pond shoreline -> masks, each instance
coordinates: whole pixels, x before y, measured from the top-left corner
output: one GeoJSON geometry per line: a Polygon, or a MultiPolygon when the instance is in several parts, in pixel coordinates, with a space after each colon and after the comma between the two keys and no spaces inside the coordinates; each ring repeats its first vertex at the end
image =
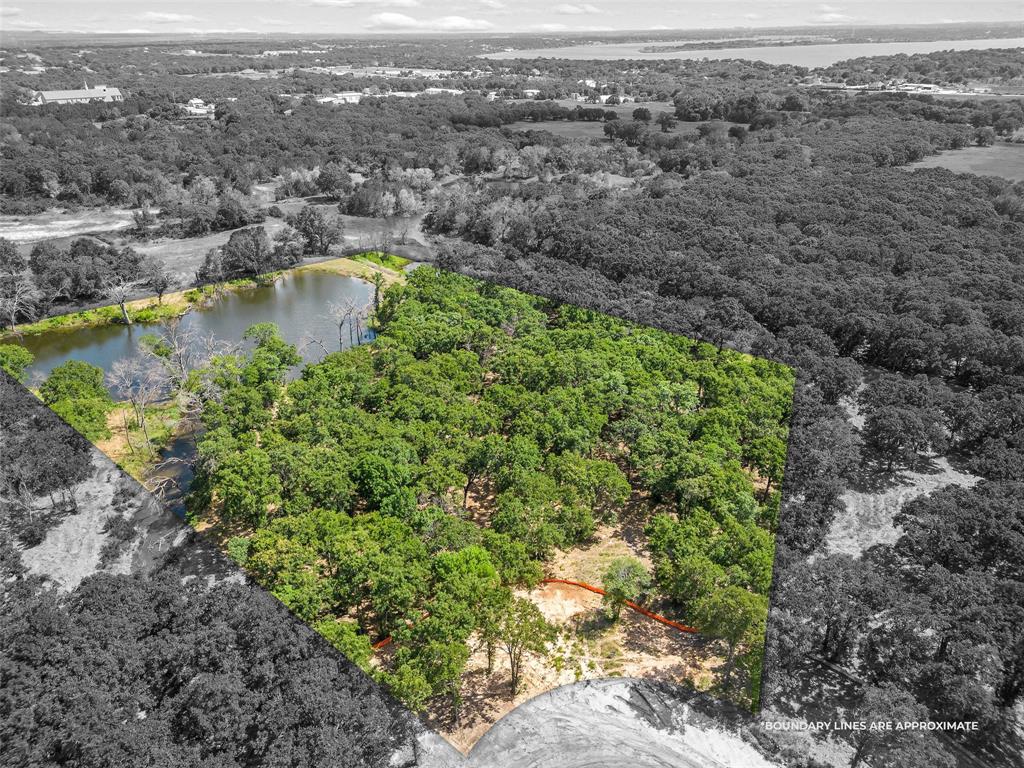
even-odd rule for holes
{"type": "MultiPolygon", "coordinates": [[[[273,321],[271,307],[276,306],[293,325],[292,333],[311,328],[312,314],[295,316],[286,296],[303,296],[307,313],[319,314],[329,300],[354,299],[359,306],[372,307],[373,284],[390,285],[404,281],[404,269],[414,264],[392,254],[369,253],[357,258],[326,258],[291,269],[243,280],[165,295],[163,306],[167,317],[184,317],[197,310],[185,323],[203,322],[207,312],[227,318],[237,327],[219,327],[218,338],[230,341],[242,338],[238,310],[251,306],[243,324],[258,322],[265,311],[267,321],[273,321]],[[333,285],[338,277],[364,287],[353,293],[330,294],[310,290],[318,285],[333,285]],[[253,309],[254,300],[260,308],[253,309]]],[[[196,433],[202,427],[180,410],[176,392],[167,392],[161,400],[146,407],[148,431],[143,428],[128,404],[112,392],[116,399],[106,418],[110,435],[95,444],[110,459],[155,494],[179,518],[185,517],[184,501],[191,485],[196,433]]],[[[61,348],[65,341],[75,344],[79,334],[92,335],[106,325],[121,338],[132,338],[132,326],[160,328],[156,323],[133,322],[131,327],[120,322],[120,309],[116,305],[101,317],[94,311],[83,313],[74,321],[40,329],[23,340],[45,349],[61,348]]],[[[133,315],[157,303],[155,299],[142,299],[128,304],[133,315]]],[[[109,359],[105,362],[65,351],[63,357],[83,360],[107,370],[109,359]]],[[[331,342],[324,327],[318,333],[327,346],[316,344],[326,355],[331,342]]],[[[312,359],[303,354],[304,365],[319,359],[319,355],[311,346],[312,359]]],[[[116,355],[130,354],[129,348],[117,348],[116,355]]],[[[328,321],[334,338],[342,334],[328,321]]],[[[36,372],[39,379],[52,361],[36,372]]],[[[131,345],[140,343],[137,332],[131,345]]]]}
{"type": "MultiPolygon", "coordinates": [[[[299,266],[250,278],[242,278],[222,283],[197,286],[166,294],[161,299],[151,296],[131,300],[125,304],[134,324],[150,325],[189,313],[194,309],[206,306],[222,291],[233,292],[268,285],[290,274],[306,271],[329,272],[370,282],[375,272],[382,273],[386,285],[401,279],[398,271],[375,263],[366,258],[360,258],[360,253],[339,257],[331,256],[308,260],[299,266]]],[[[112,325],[124,325],[118,304],[105,304],[100,306],[81,308],[21,325],[15,330],[8,329],[0,333],[0,344],[16,342],[22,338],[52,332],[61,332],[112,325]]],[[[394,258],[409,261],[401,257],[388,254],[394,258]]]]}

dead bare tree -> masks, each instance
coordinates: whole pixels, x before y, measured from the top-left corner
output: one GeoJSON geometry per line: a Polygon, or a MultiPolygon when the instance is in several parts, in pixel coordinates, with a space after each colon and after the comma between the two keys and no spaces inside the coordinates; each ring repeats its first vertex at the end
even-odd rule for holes
{"type": "Polygon", "coordinates": [[[0,288],[0,310],[12,332],[18,335],[17,324],[19,317],[28,314],[33,314],[44,295],[34,285],[31,280],[21,274],[4,280],[3,284],[0,288]]]}
{"type": "Polygon", "coordinates": [[[389,224],[384,224],[381,229],[379,239],[378,251],[385,254],[391,250],[394,242],[394,236],[392,228],[389,224]]]}
{"type": "Polygon", "coordinates": [[[146,488],[162,502],[166,501],[172,494],[179,493],[182,489],[178,479],[177,473],[167,473],[171,468],[180,465],[188,464],[188,460],[178,457],[169,457],[155,464],[145,483],[146,488]]]}
{"type": "Polygon", "coordinates": [[[371,277],[371,282],[374,286],[373,303],[374,312],[378,312],[380,305],[380,296],[381,290],[385,283],[385,278],[383,272],[375,271],[371,277]]]}
{"type": "Polygon", "coordinates": [[[347,324],[349,331],[349,347],[354,346],[356,342],[353,336],[354,329],[353,318],[357,311],[357,305],[355,301],[351,299],[345,299],[342,303],[328,302],[328,316],[334,321],[338,328],[339,338],[339,349],[344,349],[344,329],[347,324]]]}
{"type": "Polygon", "coordinates": [[[356,345],[362,345],[365,323],[369,315],[369,308],[365,306],[354,309],[353,320],[355,327],[356,345]]]}
{"type": "Polygon", "coordinates": [[[331,354],[322,340],[314,337],[303,337],[300,341],[298,348],[300,355],[304,352],[305,349],[311,346],[316,346],[320,348],[324,355],[331,354]]]}
{"type": "Polygon", "coordinates": [[[145,285],[146,281],[142,279],[131,280],[123,276],[118,275],[104,281],[104,295],[119,306],[124,324],[131,325],[132,321],[126,307],[130,297],[145,285]]]}
{"type": "MultiPolygon", "coordinates": [[[[161,399],[166,394],[168,387],[167,378],[162,367],[156,364],[151,360],[141,356],[123,358],[114,362],[106,377],[109,384],[117,393],[131,404],[136,417],[136,423],[142,428],[148,454],[153,456],[153,448],[146,414],[146,410],[161,399]]],[[[126,424],[126,436],[128,432],[126,424]]]]}

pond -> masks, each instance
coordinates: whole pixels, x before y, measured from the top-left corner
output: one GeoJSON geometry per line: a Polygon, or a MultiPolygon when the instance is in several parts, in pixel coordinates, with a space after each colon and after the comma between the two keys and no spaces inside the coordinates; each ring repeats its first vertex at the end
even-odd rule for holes
{"type": "MultiPolygon", "coordinates": [[[[182,327],[195,330],[201,335],[232,344],[240,341],[246,329],[255,323],[272,322],[279,326],[283,339],[297,345],[305,363],[318,362],[325,354],[351,345],[348,329],[340,339],[338,326],[328,315],[328,304],[352,302],[361,309],[372,302],[373,286],[363,280],[323,271],[299,270],[288,273],[273,284],[229,292],[211,306],[191,311],[181,319],[182,327]]],[[[137,324],[133,326],[116,325],[55,331],[26,337],[20,342],[34,354],[35,360],[29,370],[30,384],[35,386],[58,365],[72,359],[88,362],[108,372],[117,360],[134,356],[139,350],[139,341],[143,335],[157,333],[160,327],[137,324]]],[[[149,473],[147,484],[152,488],[158,487],[163,504],[178,517],[185,516],[185,499],[193,479],[191,460],[195,454],[195,433],[188,432],[177,436],[160,451],[160,463],[149,473]]],[[[362,341],[372,340],[372,331],[364,331],[362,341]]]]}
{"type": "MultiPolygon", "coordinates": [[[[328,315],[328,304],[350,302],[365,308],[372,300],[374,287],[363,280],[322,271],[298,270],[287,274],[272,284],[229,292],[210,306],[190,311],[181,320],[181,328],[195,330],[199,335],[230,343],[240,342],[246,329],[255,323],[270,322],[277,324],[284,339],[298,346],[305,362],[316,362],[324,357],[324,348],[334,352],[341,346],[338,327],[328,315]]],[[[159,333],[159,326],[136,325],[130,326],[116,325],[53,331],[25,337],[19,342],[36,357],[28,371],[30,384],[35,386],[57,366],[71,359],[87,362],[109,372],[117,360],[134,356],[139,349],[139,340],[143,335],[159,333]]],[[[349,333],[345,330],[344,345],[349,345],[349,333]]]]}

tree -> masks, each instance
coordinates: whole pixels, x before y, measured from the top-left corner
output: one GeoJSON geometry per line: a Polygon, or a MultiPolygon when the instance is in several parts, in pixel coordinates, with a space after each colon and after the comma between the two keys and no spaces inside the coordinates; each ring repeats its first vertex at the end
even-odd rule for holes
{"type": "Polygon", "coordinates": [[[281,482],[271,466],[267,453],[259,448],[249,448],[237,454],[226,457],[216,471],[216,482],[218,493],[223,501],[222,512],[225,519],[241,521],[255,528],[265,525],[269,514],[269,507],[280,503],[281,482]]]}
{"type": "Polygon", "coordinates": [[[694,615],[695,622],[703,634],[724,640],[728,646],[723,683],[727,687],[733,668],[737,645],[761,642],[767,617],[767,599],[740,587],[728,586],[713,591],[697,602],[694,615]]]}
{"type": "Polygon", "coordinates": [[[305,241],[305,252],[311,254],[326,255],[332,246],[343,241],[343,226],[340,219],[329,220],[323,210],[314,206],[306,206],[300,211],[295,220],[294,226],[305,241]]]}
{"type": "Polygon", "coordinates": [[[26,369],[34,362],[34,355],[22,346],[14,344],[0,344],[0,368],[22,384],[26,383],[26,369]]]}
{"type": "MultiPolygon", "coordinates": [[[[162,366],[140,355],[130,358],[123,358],[114,362],[106,376],[106,380],[119,395],[129,401],[134,411],[136,424],[142,428],[146,441],[147,454],[153,455],[154,449],[148,429],[147,409],[163,394],[167,383],[162,366]]],[[[127,440],[129,431],[127,421],[122,420],[127,440]]]]}
{"type": "Polygon", "coordinates": [[[605,593],[602,602],[607,613],[613,622],[618,620],[623,606],[628,601],[636,601],[642,593],[650,587],[651,581],[650,575],[641,561],[631,557],[617,557],[611,561],[602,578],[602,583],[605,593]]]}
{"type": "Polygon", "coordinates": [[[914,699],[912,694],[891,683],[866,686],[854,708],[860,719],[872,723],[889,723],[893,728],[870,729],[854,732],[854,751],[849,768],[856,768],[874,755],[883,754],[914,738],[915,733],[908,729],[896,730],[895,724],[928,720],[928,710],[914,699]]]}
{"type": "Polygon", "coordinates": [[[651,112],[648,108],[640,106],[633,110],[632,117],[634,121],[650,122],[652,118],[651,112]]]}
{"type": "Polygon", "coordinates": [[[317,623],[312,627],[338,650],[365,672],[370,672],[370,660],[373,654],[373,650],[369,639],[365,634],[358,632],[358,626],[355,622],[330,618],[317,623]]]}
{"type": "Polygon", "coordinates": [[[385,280],[383,273],[375,270],[371,276],[371,282],[374,286],[373,305],[374,313],[380,308],[380,295],[382,287],[384,286],[385,280]]]}
{"type": "Polygon", "coordinates": [[[676,126],[676,118],[671,113],[665,112],[660,112],[655,120],[663,133],[668,133],[676,126]]]}
{"type": "Polygon", "coordinates": [[[341,200],[352,192],[353,183],[350,175],[343,167],[336,163],[331,162],[325,164],[320,170],[316,180],[317,187],[321,193],[336,200],[341,200]]]}
{"type": "Polygon", "coordinates": [[[104,373],[102,369],[83,361],[70,360],[53,369],[44,383],[40,386],[39,393],[43,402],[50,405],[60,400],[93,399],[111,399],[104,385],[104,373]]]}
{"type": "Polygon", "coordinates": [[[511,699],[517,694],[521,678],[523,656],[525,652],[543,653],[554,635],[554,629],[546,620],[538,608],[526,598],[516,597],[511,602],[499,621],[496,633],[500,644],[506,653],[509,661],[511,677],[510,684],[511,699]]]}
{"type": "Polygon", "coordinates": [[[54,369],[40,388],[40,397],[53,411],[89,440],[96,441],[110,437],[110,432],[107,426],[107,415],[114,405],[104,384],[104,375],[102,369],[81,361],[71,360],[54,369]]]}
{"type": "Polygon", "coordinates": [[[33,314],[43,298],[42,294],[25,273],[29,263],[20,253],[14,243],[4,238],[0,238],[0,314],[11,329],[15,330],[19,318],[33,314]]]}
{"type": "Polygon", "coordinates": [[[5,281],[24,273],[29,264],[19,251],[15,243],[5,238],[0,238],[0,281],[5,281]]]}
{"type": "Polygon", "coordinates": [[[979,147],[992,146],[997,138],[995,130],[991,127],[987,126],[983,126],[978,128],[975,132],[974,137],[975,142],[979,147]]]}
{"type": "Polygon", "coordinates": [[[224,277],[255,276],[267,273],[274,268],[273,249],[271,242],[263,226],[257,226],[238,230],[232,233],[228,241],[221,250],[221,261],[224,277]]]}
{"type": "Polygon", "coordinates": [[[121,312],[122,320],[125,325],[132,325],[132,320],[127,310],[127,303],[131,298],[145,283],[145,279],[130,279],[122,275],[114,275],[104,280],[104,293],[107,298],[117,304],[121,312]]]}
{"type": "Polygon", "coordinates": [[[286,225],[274,235],[274,262],[278,267],[283,268],[294,266],[301,263],[305,249],[305,240],[293,227],[286,225]]]}
{"type": "Polygon", "coordinates": [[[177,278],[167,270],[163,261],[155,257],[150,257],[143,264],[142,278],[148,286],[158,296],[158,302],[162,303],[163,295],[177,283],[177,278]]]}
{"type": "Polygon", "coordinates": [[[147,205],[145,205],[133,212],[133,220],[132,233],[137,238],[144,241],[149,239],[151,228],[155,226],[157,222],[156,218],[147,205]]]}

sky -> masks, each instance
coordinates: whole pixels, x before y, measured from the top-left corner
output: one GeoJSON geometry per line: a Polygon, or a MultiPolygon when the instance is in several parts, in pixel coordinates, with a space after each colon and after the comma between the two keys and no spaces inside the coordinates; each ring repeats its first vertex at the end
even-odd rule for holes
{"type": "Polygon", "coordinates": [[[387,34],[402,33],[471,32],[479,33],[600,31],[815,25],[852,25],[1014,21],[1024,19],[1024,4],[1019,0],[885,0],[832,0],[826,3],[808,0],[694,0],[567,0],[292,0],[4,0],[0,0],[0,30],[217,34],[246,33],[387,34]]]}

